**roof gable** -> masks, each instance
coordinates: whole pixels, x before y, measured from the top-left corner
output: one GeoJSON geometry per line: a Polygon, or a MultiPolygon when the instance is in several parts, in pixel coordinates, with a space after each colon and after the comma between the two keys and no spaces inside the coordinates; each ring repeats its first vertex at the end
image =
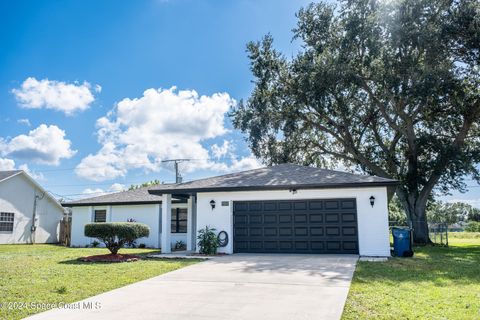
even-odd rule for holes
{"type": "Polygon", "coordinates": [[[149,187],[141,187],[141,188],[130,190],[107,194],[105,195],[87,198],[69,202],[63,204],[64,206],[69,207],[77,206],[94,205],[122,204],[140,204],[157,203],[161,203],[161,196],[152,194],[148,192],[149,187]]]}
{"type": "Polygon", "coordinates": [[[180,194],[194,192],[247,190],[258,190],[304,188],[325,188],[361,186],[380,186],[395,185],[398,181],[374,176],[361,175],[338,171],[303,166],[291,164],[282,164],[274,166],[223,175],[177,184],[161,184],[89,198],[69,202],[62,204],[67,207],[94,205],[129,204],[137,204],[160,203],[162,198],[159,194],[168,193],[175,193],[180,194]]]}
{"type": "Polygon", "coordinates": [[[9,170],[5,171],[0,171],[0,182],[1,182],[10,178],[21,173],[23,171],[21,170],[9,170]]]}
{"type": "Polygon", "coordinates": [[[30,183],[34,186],[33,187],[38,189],[43,193],[56,205],[63,210],[64,210],[63,206],[59,203],[57,199],[55,198],[47,191],[36,181],[28,174],[23,170],[12,170],[8,171],[0,171],[0,183],[16,176],[20,176],[20,175],[30,183]]]}

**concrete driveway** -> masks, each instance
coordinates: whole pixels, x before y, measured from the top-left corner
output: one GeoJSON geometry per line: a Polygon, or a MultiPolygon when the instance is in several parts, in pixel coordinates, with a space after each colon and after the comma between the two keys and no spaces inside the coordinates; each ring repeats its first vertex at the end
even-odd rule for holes
{"type": "Polygon", "coordinates": [[[276,319],[340,319],[358,257],[353,255],[236,254],[216,258],[111,291],[90,298],[80,302],[72,309],[56,309],[36,315],[28,319],[163,319],[210,319],[276,319]]]}

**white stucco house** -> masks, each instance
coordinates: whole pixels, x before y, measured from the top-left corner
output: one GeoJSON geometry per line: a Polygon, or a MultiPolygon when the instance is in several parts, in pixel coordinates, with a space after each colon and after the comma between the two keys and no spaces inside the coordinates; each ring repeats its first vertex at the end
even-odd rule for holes
{"type": "Polygon", "coordinates": [[[215,228],[217,232],[225,231],[229,241],[218,250],[227,254],[238,253],[348,253],[369,256],[390,256],[388,220],[388,191],[396,187],[397,181],[379,177],[361,175],[289,164],[273,166],[176,184],[163,184],[86,199],[63,204],[72,208],[72,246],[84,246],[94,240],[83,236],[84,225],[93,221],[126,221],[130,219],[150,225],[150,237],[138,240],[148,246],[161,248],[164,253],[170,252],[173,245],[180,240],[186,243],[187,250],[196,250],[196,235],[198,230],[207,226],[215,228]]]}
{"type": "Polygon", "coordinates": [[[54,243],[58,242],[58,237],[60,222],[64,214],[64,209],[60,203],[40,186],[35,180],[22,170],[13,170],[9,171],[0,171],[0,244],[50,243],[54,243]]]}

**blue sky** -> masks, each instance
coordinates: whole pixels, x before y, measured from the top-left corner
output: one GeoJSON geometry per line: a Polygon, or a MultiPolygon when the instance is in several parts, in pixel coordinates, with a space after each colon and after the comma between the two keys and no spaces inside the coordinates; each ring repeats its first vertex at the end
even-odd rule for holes
{"type": "MultiPolygon", "coordinates": [[[[175,157],[185,157],[199,159],[181,165],[185,180],[258,166],[239,133],[234,131],[225,115],[230,104],[248,96],[252,88],[249,64],[245,50],[246,43],[270,33],[275,37],[275,46],[289,56],[299,50],[299,44],[291,41],[296,11],[310,2],[298,0],[266,0],[210,1],[190,0],[118,1],[0,1],[0,8],[0,137],[4,153],[0,166],[28,169],[51,192],[69,197],[84,193],[117,190],[124,186],[153,179],[169,182],[174,181],[174,174],[166,164],[160,164],[159,160],[175,157]],[[206,106],[212,111],[206,114],[195,112],[206,106]],[[163,106],[163,112],[157,112],[158,105],[163,106]]],[[[451,199],[480,199],[480,188],[472,188],[466,195],[454,194],[451,199]]]]}

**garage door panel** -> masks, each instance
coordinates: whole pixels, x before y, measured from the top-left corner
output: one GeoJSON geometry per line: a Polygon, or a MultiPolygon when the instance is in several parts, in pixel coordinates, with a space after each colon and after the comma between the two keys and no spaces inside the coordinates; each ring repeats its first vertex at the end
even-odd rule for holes
{"type": "Polygon", "coordinates": [[[252,212],[262,212],[263,210],[263,206],[261,202],[250,202],[249,205],[249,211],[252,212]]]}
{"type": "Polygon", "coordinates": [[[304,251],[309,250],[309,244],[308,246],[309,242],[307,241],[295,241],[295,250],[302,250],[304,251]]]}
{"type": "Polygon", "coordinates": [[[352,226],[353,227],[342,227],[342,235],[345,236],[356,236],[357,232],[356,234],[356,228],[352,226]]]}
{"type": "Polygon", "coordinates": [[[326,246],[327,250],[335,250],[337,251],[341,249],[341,241],[326,241],[326,246]]]}
{"type": "Polygon", "coordinates": [[[283,235],[283,237],[288,236],[288,237],[292,236],[293,232],[292,233],[292,228],[290,227],[280,227],[279,230],[279,234],[282,238],[283,235]]]}
{"type": "Polygon", "coordinates": [[[292,250],[293,248],[293,241],[279,241],[279,249],[280,251],[285,250],[292,250]]]}
{"type": "Polygon", "coordinates": [[[339,214],[337,213],[329,213],[325,214],[325,222],[328,223],[338,223],[340,220],[339,214]]]}
{"type": "Polygon", "coordinates": [[[246,224],[248,223],[248,215],[244,214],[236,214],[238,215],[234,215],[234,223],[235,225],[246,224]]]}
{"type": "Polygon", "coordinates": [[[263,223],[262,215],[260,214],[251,214],[249,217],[249,223],[250,225],[261,224],[263,223]]]}
{"type": "Polygon", "coordinates": [[[278,228],[274,227],[265,227],[264,230],[264,236],[267,237],[276,237],[278,234],[278,228]]]}
{"type": "Polygon", "coordinates": [[[234,211],[238,213],[243,212],[247,212],[248,210],[248,203],[244,202],[234,202],[234,211]]]}
{"type": "Polygon", "coordinates": [[[264,205],[264,211],[268,212],[269,211],[277,211],[277,203],[275,202],[265,202],[264,205]]]}
{"type": "Polygon", "coordinates": [[[308,216],[309,215],[301,213],[303,214],[295,214],[294,217],[294,221],[296,224],[299,223],[307,223],[308,221],[308,216]]]}
{"type": "Polygon", "coordinates": [[[307,202],[305,201],[296,201],[298,202],[294,202],[293,209],[296,210],[306,210],[307,208],[307,202]]]}
{"type": "Polygon", "coordinates": [[[323,208],[323,202],[320,200],[316,200],[312,201],[309,201],[309,209],[312,210],[322,210],[323,208]]]}
{"type": "Polygon", "coordinates": [[[244,250],[248,250],[248,241],[242,241],[238,240],[234,242],[236,243],[235,244],[236,250],[239,250],[239,252],[247,252],[244,250]]]}
{"type": "Polygon", "coordinates": [[[280,214],[279,217],[279,223],[291,223],[293,219],[292,220],[292,215],[288,214],[280,214]]]}
{"type": "Polygon", "coordinates": [[[264,224],[276,224],[277,222],[278,215],[277,217],[277,215],[269,214],[265,214],[264,217],[264,224]]]}
{"type": "Polygon", "coordinates": [[[325,245],[323,241],[311,241],[311,247],[312,251],[317,251],[321,252],[325,251],[325,245]]]}
{"type": "Polygon", "coordinates": [[[307,236],[308,234],[308,228],[306,227],[295,227],[294,231],[294,235],[297,236],[307,236]]]}
{"type": "Polygon", "coordinates": [[[250,230],[249,235],[252,237],[262,237],[263,235],[263,228],[261,227],[252,227],[248,229],[250,230]]]}
{"type": "Polygon", "coordinates": [[[342,212],[341,217],[342,222],[356,222],[356,214],[354,213],[343,213],[342,212]]]}
{"type": "Polygon", "coordinates": [[[338,227],[327,227],[325,228],[326,232],[326,235],[329,236],[339,236],[340,234],[340,228],[338,227]]]}
{"type": "Polygon", "coordinates": [[[344,241],[343,244],[343,249],[346,250],[356,251],[358,250],[358,246],[357,242],[353,241],[344,241]]]}
{"type": "Polygon", "coordinates": [[[278,249],[278,242],[276,241],[264,241],[264,249],[267,250],[277,251],[278,249]]]}
{"type": "Polygon", "coordinates": [[[341,203],[341,209],[356,209],[356,201],[353,199],[349,200],[342,200],[341,203]]]}
{"type": "Polygon", "coordinates": [[[248,228],[244,227],[235,227],[234,230],[234,236],[238,239],[240,237],[247,237],[248,235],[248,228]]]}
{"type": "Polygon", "coordinates": [[[234,233],[233,240],[234,252],[283,253],[358,253],[356,206],[355,199],[331,199],[321,200],[315,199],[313,200],[278,201],[256,201],[234,202],[234,233]]]}
{"type": "Polygon", "coordinates": [[[259,250],[263,249],[263,241],[250,241],[249,245],[250,249],[255,250],[259,250]]]}
{"type": "Polygon", "coordinates": [[[292,210],[292,203],[290,202],[278,202],[278,210],[281,211],[288,211],[292,210]]]}
{"type": "Polygon", "coordinates": [[[316,213],[314,214],[310,214],[309,217],[309,221],[312,223],[323,223],[324,219],[323,218],[323,214],[316,213]]]}
{"type": "Polygon", "coordinates": [[[324,234],[324,228],[322,227],[310,227],[310,235],[313,236],[323,236],[324,234]]]}

